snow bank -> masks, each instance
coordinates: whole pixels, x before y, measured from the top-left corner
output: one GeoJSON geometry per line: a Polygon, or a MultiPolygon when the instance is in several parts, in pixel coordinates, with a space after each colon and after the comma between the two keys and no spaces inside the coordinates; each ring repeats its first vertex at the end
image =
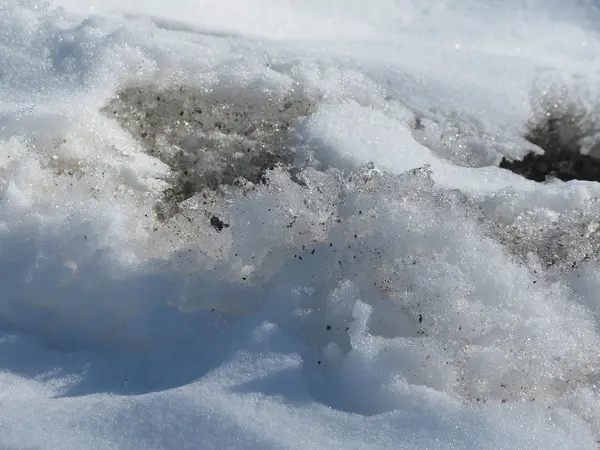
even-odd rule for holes
{"type": "Polygon", "coordinates": [[[0,443],[6,448],[492,448],[595,448],[600,438],[600,346],[597,253],[597,184],[577,181],[537,184],[495,166],[501,158],[529,152],[521,127],[530,112],[527,93],[538,80],[536,71],[558,59],[580,73],[571,83],[587,87],[597,60],[586,60],[599,44],[588,23],[597,11],[582,2],[560,16],[551,0],[536,9],[501,9],[492,2],[468,2],[458,8],[442,2],[430,10],[410,2],[382,2],[367,15],[353,2],[278,4],[257,1],[228,13],[227,6],[202,2],[170,8],[155,2],[122,7],[107,0],[86,17],[76,15],[92,4],[61,2],[67,9],[25,2],[0,9],[0,61],[0,348],[0,443]],[[489,38],[464,50],[477,27],[459,31],[464,17],[493,19],[489,38]],[[516,56],[496,42],[531,46],[516,56]],[[553,35],[559,26],[563,48],[580,48],[567,58],[553,35]],[[534,17],[540,18],[538,34],[527,31],[534,17]],[[448,20],[428,36],[440,16],[448,20]],[[514,22],[512,41],[502,40],[514,22]]]}

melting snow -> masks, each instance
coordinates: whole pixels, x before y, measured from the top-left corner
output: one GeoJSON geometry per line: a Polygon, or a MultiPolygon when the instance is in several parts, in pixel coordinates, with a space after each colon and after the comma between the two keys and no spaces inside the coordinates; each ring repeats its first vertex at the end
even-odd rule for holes
{"type": "MultiPolygon", "coordinates": [[[[424,3],[413,0],[363,2],[351,0],[323,2],[225,1],[135,2],[61,0],[56,3],[26,0],[0,5],[0,445],[8,449],[155,448],[351,448],[594,449],[600,441],[599,183],[549,179],[540,184],[498,167],[500,161],[543,151],[526,139],[528,123],[558,88],[572,94],[556,100],[596,111],[600,12],[592,1],[497,2],[478,0],[424,3]]],[[[595,148],[597,136],[590,134],[582,145],[595,148]]]]}

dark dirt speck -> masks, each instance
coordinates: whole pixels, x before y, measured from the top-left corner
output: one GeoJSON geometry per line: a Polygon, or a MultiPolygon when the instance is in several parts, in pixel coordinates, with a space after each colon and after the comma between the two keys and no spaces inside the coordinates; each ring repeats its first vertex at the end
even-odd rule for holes
{"type": "Polygon", "coordinates": [[[211,216],[210,223],[213,228],[220,232],[221,231],[225,228],[229,228],[230,225],[222,221],[219,217],[215,216],[211,216]]]}

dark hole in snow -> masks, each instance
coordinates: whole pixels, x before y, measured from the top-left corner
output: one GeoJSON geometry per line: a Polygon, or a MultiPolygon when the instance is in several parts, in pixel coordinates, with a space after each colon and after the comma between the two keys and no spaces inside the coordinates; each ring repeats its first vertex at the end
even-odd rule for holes
{"type": "Polygon", "coordinates": [[[573,180],[600,181],[600,159],[593,155],[595,148],[599,144],[593,142],[599,130],[597,125],[590,119],[589,114],[586,110],[571,103],[559,102],[545,102],[543,109],[528,125],[528,130],[525,137],[528,141],[542,149],[544,154],[530,152],[524,156],[522,160],[511,160],[503,158],[499,166],[537,182],[543,182],[550,178],[556,178],[566,181],[573,180]]]}

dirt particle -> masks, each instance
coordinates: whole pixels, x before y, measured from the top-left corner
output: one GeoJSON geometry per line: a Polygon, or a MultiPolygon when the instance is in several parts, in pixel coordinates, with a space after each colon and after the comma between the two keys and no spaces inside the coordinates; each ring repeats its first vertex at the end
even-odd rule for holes
{"type": "Polygon", "coordinates": [[[225,228],[229,228],[231,226],[230,225],[222,221],[219,217],[215,216],[210,217],[210,223],[213,228],[220,232],[221,231],[225,228]]]}

